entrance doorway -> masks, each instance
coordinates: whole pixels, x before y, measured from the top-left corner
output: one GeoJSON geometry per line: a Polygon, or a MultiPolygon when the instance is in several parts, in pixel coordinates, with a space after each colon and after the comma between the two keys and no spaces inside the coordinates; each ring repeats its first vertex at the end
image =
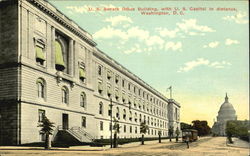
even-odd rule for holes
{"type": "Polygon", "coordinates": [[[64,130],[67,130],[68,128],[68,114],[62,114],[62,126],[64,130]]]}

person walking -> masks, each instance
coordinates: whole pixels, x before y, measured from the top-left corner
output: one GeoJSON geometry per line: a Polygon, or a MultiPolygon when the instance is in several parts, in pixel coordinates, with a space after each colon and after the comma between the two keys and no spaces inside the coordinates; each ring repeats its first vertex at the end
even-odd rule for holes
{"type": "Polygon", "coordinates": [[[188,149],[189,147],[189,136],[186,136],[186,141],[185,139],[186,143],[188,149]]]}

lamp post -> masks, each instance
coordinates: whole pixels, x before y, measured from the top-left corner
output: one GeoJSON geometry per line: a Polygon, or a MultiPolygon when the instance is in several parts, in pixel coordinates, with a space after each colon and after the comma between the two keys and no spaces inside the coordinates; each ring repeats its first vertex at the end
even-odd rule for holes
{"type": "Polygon", "coordinates": [[[113,147],[112,138],[112,109],[113,107],[112,100],[110,97],[110,106],[109,104],[110,108],[110,122],[111,120],[110,129],[110,134],[111,132],[110,141],[110,147],[112,148],[113,147]]]}

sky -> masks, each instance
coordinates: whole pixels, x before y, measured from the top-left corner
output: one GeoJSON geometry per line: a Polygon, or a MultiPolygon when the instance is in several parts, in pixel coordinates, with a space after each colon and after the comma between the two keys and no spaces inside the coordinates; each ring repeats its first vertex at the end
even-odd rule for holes
{"type": "Polygon", "coordinates": [[[211,127],[221,105],[224,102],[225,94],[228,93],[229,101],[234,107],[239,120],[249,119],[249,32],[248,1],[180,1],[176,2],[172,1],[108,1],[68,1],[49,0],[52,4],[68,17],[93,36],[94,41],[98,44],[97,47],[164,95],[169,98],[169,92],[168,87],[172,86],[173,98],[181,104],[181,122],[191,123],[194,120],[207,120],[211,127]]]}

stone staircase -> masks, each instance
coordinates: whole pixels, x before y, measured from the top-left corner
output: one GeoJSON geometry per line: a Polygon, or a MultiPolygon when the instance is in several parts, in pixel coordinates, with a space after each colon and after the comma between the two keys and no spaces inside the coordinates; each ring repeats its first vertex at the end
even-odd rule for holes
{"type": "Polygon", "coordinates": [[[93,143],[94,141],[94,137],[84,130],[83,128],[75,126],[76,127],[72,127],[69,129],[63,129],[62,126],[58,126],[54,131],[54,133],[52,137],[52,141],[57,142],[58,142],[71,145],[84,144],[93,143]]]}

